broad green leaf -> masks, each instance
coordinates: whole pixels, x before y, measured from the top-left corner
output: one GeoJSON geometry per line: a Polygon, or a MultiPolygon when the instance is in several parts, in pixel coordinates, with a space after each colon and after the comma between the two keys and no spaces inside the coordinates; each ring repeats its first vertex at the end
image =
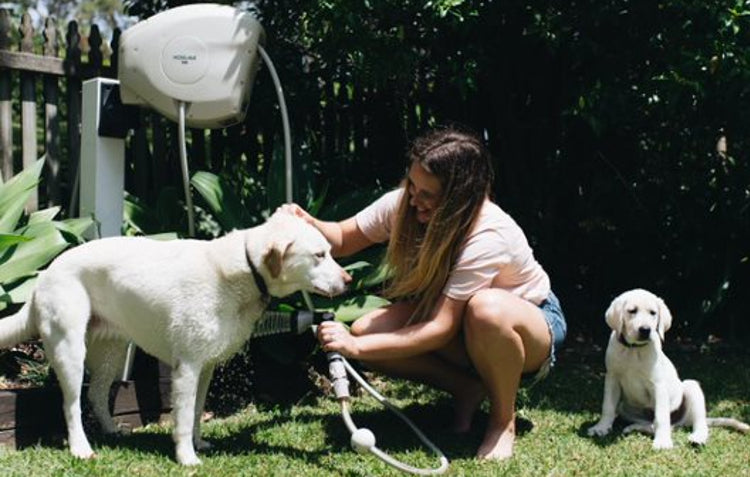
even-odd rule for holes
{"type": "Polygon", "coordinates": [[[203,171],[199,171],[194,174],[191,180],[192,185],[204,200],[214,215],[225,231],[244,228],[252,225],[252,221],[239,198],[223,180],[218,176],[209,172],[203,171]]]}
{"type": "Polygon", "coordinates": [[[365,289],[379,285],[383,283],[389,276],[391,271],[389,267],[384,264],[380,264],[370,273],[364,277],[360,285],[364,289],[365,289]]]}
{"type": "Polygon", "coordinates": [[[34,228],[35,235],[33,240],[16,245],[12,254],[6,262],[0,264],[0,283],[7,283],[22,277],[33,275],[41,268],[47,264],[69,245],[60,233],[52,223],[48,223],[45,231],[43,227],[34,228]]]}
{"type": "Polygon", "coordinates": [[[314,298],[317,309],[329,310],[335,313],[337,321],[348,323],[352,322],[367,313],[390,304],[389,301],[381,297],[373,295],[360,295],[352,297],[327,299],[315,296],[314,298]]]}
{"type": "Polygon", "coordinates": [[[351,273],[356,270],[359,270],[370,267],[373,265],[365,261],[358,261],[345,266],[344,269],[351,273]]]}
{"type": "Polygon", "coordinates": [[[0,233],[6,233],[11,232],[17,227],[18,221],[22,214],[29,198],[37,186],[44,161],[43,157],[33,165],[25,169],[15,176],[0,186],[0,233]]]}
{"type": "Polygon", "coordinates": [[[55,228],[55,223],[51,221],[42,222],[36,221],[34,223],[30,222],[25,226],[17,230],[25,236],[29,238],[33,239],[41,235],[45,235],[50,233],[50,229],[55,228]]]}
{"type": "Polygon", "coordinates": [[[124,219],[126,226],[134,230],[136,234],[144,234],[148,231],[157,230],[159,226],[156,214],[151,208],[147,206],[143,200],[135,196],[126,193],[124,203],[124,219]]]}
{"type": "Polygon", "coordinates": [[[0,250],[4,250],[6,248],[19,243],[24,242],[31,240],[31,238],[22,235],[14,234],[0,234],[0,250]]]}
{"type": "Polygon", "coordinates": [[[384,298],[373,295],[365,295],[352,298],[341,303],[333,309],[337,320],[348,323],[352,322],[367,313],[376,309],[381,308],[391,303],[384,298]]]}
{"type": "Polygon", "coordinates": [[[53,222],[59,230],[66,232],[75,236],[80,241],[83,236],[94,224],[93,218],[89,217],[81,217],[77,218],[72,218],[61,221],[53,222]]]}
{"type": "Polygon", "coordinates": [[[28,224],[43,222],[48,222],[54,219],[54,217],[58,214],[60,210],[60,206],[56,206],[33,212],[29,217],[28,224]]]}
{"type": "Polygon", "coordinates": [[[26,303],[30,298],[36,284],[38,276],[30,276],[30,277],[6,292],[4,296],[8,298],[10,303],[26,303]]]}

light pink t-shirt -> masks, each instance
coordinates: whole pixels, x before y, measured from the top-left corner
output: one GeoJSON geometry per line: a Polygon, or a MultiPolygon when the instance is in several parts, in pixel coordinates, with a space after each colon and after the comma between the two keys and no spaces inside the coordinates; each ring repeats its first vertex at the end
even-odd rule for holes
{"type": "MultiPolygon", "coordinates": [[[[534,257],[533,252],[522,230],[512,218],[493,202],[487,200],[483,205],[476,223],[465,242],[443,290],[443,294],[453,299],[465,301],[481,289],[490,288],[502,288],[538,305],[548,297],[550,290],[550,281],[548,275],[534,257]]],[[[366,237],[374,242],[384,242],[389,240],[398,205],[403,189],[396,189],[385,194],[356,215],[356,222],[366,237]]]]}

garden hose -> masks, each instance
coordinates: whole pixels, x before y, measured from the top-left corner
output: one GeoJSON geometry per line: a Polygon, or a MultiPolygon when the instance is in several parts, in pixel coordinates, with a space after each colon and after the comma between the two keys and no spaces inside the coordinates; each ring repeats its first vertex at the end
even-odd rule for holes
{"type": "MultiPolygon", "coordinates": [[[[434,475],[441,474],[447,471],[449,464],[448,460],[439,448],[429,440],[413,422],[391,403],[364,380],[340,353],[329,351],[326,355],[329,365],[329,375],[335,396],[341,405],[342,418],[351,434],[350,444],[356,452],[363,454],[369,452],[388,464],[402,471],[417,475],[434,475]],[[408,425],[419,439],[439,457],[440,465],[435,468],[427,469],[415,467],[404,463],[392,457],[377,447],[374,433],[369,428],[357,428],[351,417],[349,407],[350,402],[349,383],[347,377],[347,373],[353,377],[366,391],[408,425]]],[[[335,316],[331,313],[324,314],[324,320],[333,320],[335,316]]],[[[316,334],[317,326],[312,326],[313,333],[316,334]]]]}

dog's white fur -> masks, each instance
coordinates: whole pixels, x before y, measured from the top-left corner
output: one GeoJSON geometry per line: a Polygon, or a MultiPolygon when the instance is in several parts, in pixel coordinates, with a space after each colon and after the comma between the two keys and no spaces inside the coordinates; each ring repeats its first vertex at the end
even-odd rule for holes
{"type": "Polygon", "coordinates": [[[128,340],[172,367],[172,397],[176,458],[181,464],[193,465],[201,463],[194,450],[209,447],[200,434],[200,418],[214,367],[237,351],[250,336],[267,303],[254,279],[248,261],[252,261],[272,296],[280,297],[302,290],[328,295],[341,294],[350,278],[331,256],[329,244],[320,232],[305,221],[286,212],[277,212],[265,223],[256,227],[231,233],[211,241],[189,240],[157,241],[146,238],[124,237],[100,239],[76,247],[57,258],[39,278],[31,299],[14,315],[0,320],[0,347],[7,347],[39,335],[62,388],[70,451],[77,457],[88,458],[95,455],[82,428],[80,394],[84,371],[84,361],[90,372],[89,400],[104,433],[118,431],[107,407],[110,385],[122,368],[128,340]]]}
{"type": "Polygon", "coordinates": [[[750,431],[750,426],[734,419],[724,418],[707,418],[704,395],[698,382],[694,380],[680,380],[673,364],[662,350],[662,341],[672,322],[671,313],[662,299],[650,292],[642,289],[634,289],[623,293],[614,299],[605,313],[606,322],[612,330],[606,352],[606,370],[601,419],[588,430],[588,434],[602,436],[608,434],[617,415],[633,423],[624,428],[623,433],[638,431],[654,434],[653,449],[665,449],[673,447],[671,432],[672,426],[693,426],[688,440],[695,444],[705,444],[709,436],[709,425],[729,427],[744,432],[750,431]],[[671,414],[676,411],[683,411],[673,424],[671,414]]]}

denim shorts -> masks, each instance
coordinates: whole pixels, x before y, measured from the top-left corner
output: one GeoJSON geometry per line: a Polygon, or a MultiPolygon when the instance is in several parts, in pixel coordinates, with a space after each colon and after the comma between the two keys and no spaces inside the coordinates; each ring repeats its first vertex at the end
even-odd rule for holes
{"type": "Polygon", "coordinates": [[[546,377],[549,372],[554,365],[556,358],[556,350],[560,348],[565,338],[567,330],[567,326],[564,315],[559,300],[551,290],[548,296],[539,306],[547,323],[551,339],[550,351],[547,359],[536,373],[533,373],[529,376],[525,374],[524,378],[531,377],[534,383],[546,377]]]}

